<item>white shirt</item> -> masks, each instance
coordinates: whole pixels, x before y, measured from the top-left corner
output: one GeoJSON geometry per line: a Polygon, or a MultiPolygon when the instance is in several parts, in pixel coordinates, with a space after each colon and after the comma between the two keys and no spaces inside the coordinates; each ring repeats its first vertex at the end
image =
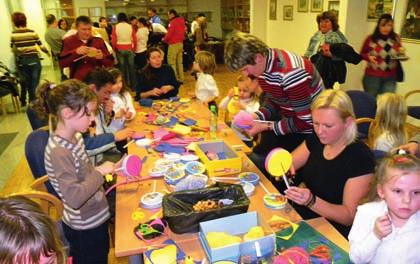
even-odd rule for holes
{"type": "MultiPolygon", "coordinates": [[[[246,112],[253,113],[259,110],[260,106],[259,101],[254,99],[255,98],[248,98],[244,99],[239,99],[239,103],[240,103],[245,106],[245,109],[244,109],[246,112]]],[[[233,98],[226,96],[227,97],[223,98],[219,104],[219,107],[222,109],[227,109],[227,107],[229,103],[233,98]]]]}
{"type": "Polygon", "coordinates": [[[207,102],[212,97],[218,97],[219,95],[219,91],[216,83],[212,75],[204,73],[197,73],[196,89],[195,92],[196,96],[200,101],[207,102]]]}
{"type": "Polygon", "coordinates": [[[148,39],[149,31],[146,27],[141,27],[143,28],[138,28],[137,33],[136,31],[137,45],[135,53],[139,53],[143,52],[147,50],[147,43],[148,39]]]}
{"type": "Polygon", "coordinates": [[[199,28],[199,24],[195,19],[191,24],[191,32],[193,36],[194,34],[196,29],[199,28]]]}
{"type": "Polygon", "coordinates": [[[387,131],[385,131],[385,132],[378,136],[375,140],[373,149],[376,150],[385,151],[383,152],[388,152],[394,148],[399,146],[396,143],[396,139],[387,131]]]}
{"type": "Polygon", "coordinates": [[[400,228],[392,227],[394,231],[380,241],[373,232],[374,224],[377,218],[384,215],[388,210],[385,201],[366,203],[358,207],[353,225],[349,235],[350,249],[350,258],[354,263],[395,264],[420,264],[420,258],[419,248],[420,242],[420,211],[410,217],[408,221],[400,228]]]}
{"type": "Polygon", "coordinates": [[[135,116],[136,112],[134,108],[133,101],[131,95],[127,92],[125,92],[122,97],[120,94],[111,94],[111,99],[113,102],[113,110],[116,114],[117,113],[122,109],[128,110],[128,111],[132,113],[132,118],[128,119],[123,118],[113,119],[108,127],[113,133],[120,130],[124,128],[125,121],[133,119],[135,116]]]}
{"type": "Polygon", "coordinates": [[[153,32],[160,33],[165,33],[166,35],[167,31],[167,30],[162,24],[158,23],[152,23],[153,32]]]}

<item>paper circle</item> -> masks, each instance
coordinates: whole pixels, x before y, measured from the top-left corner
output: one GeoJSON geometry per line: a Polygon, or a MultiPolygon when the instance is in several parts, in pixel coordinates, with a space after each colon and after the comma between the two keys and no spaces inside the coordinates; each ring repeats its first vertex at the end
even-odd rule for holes
{"type": "Polygon", "coordinates": [[[196,161],[191,161],[187,163],[186,163],[185,167],[186,171],[190,174],[200,174],[204,173],[205,169],[205,167],[203,163],[196,161]]]}
{"type": "Polygon", "coordinates": [[[280,148],[275,148],[268,154],[265,160],[265,169],[273,176],[281,176],[287,172],[290,168],[292,164],[292,157],[291,153],[284,149],[280,148]]]}
{"type": "Polygon", "coordinates": [[[135,155],[128,155],[123,159],[122,166],[122,170],[125,176],[139,176],[142,168],[142,161],[139,156],[135,155]]]}
{"type": "Polygon", "coordinates": [[[272,194],[268,194],[264,195],[263,200],[265,205],[270,208],[273,209],[281,209],[285,207],[287,203],[287,198],[284,196],[280,194],[270,193],[272,194]]]}

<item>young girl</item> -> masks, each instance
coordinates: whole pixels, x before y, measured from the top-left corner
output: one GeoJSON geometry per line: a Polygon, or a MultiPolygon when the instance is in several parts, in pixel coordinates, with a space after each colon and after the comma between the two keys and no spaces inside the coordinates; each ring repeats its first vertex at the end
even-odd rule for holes
{"type": "Polygon", "coordinates": [[[374,129],[374,142],[373,149],[387,152],[396,147],[405,144],[407,141],[407,135],[405,125],[407,114],[407,109],[404,98],[400,95],[392,93],[386,93],[379,96],[377,102],[377,108],[375,120],[376,122],[374,129]]]}
{"type": "Polygon", "coordinates": [[[420,243],[420,160],[414,156],[410,155],[396,155],[385,157],[377,169],[376,174],[376,184],[375,201],[362,205],[358,207],[353,226],[349,235],[350,249],[350,259],[355,263],[420,263],[420,257],[416,249],[420,243]]]}
{"type": "Polygon", "coordinates": [[[113,103],[113,110],[115,114],[114,117],[109,126],[110,130],[114,133],[124,128],[125,121],[133,119],[135,116],[136,112],[134,108],[133,101],[128,89],[124,84],[121,71],[116,68],[111,68],[109,71],[115,80],[115,84],[113,84],[112,89],[111,99],[113,103]]]}
{"type": "Polygon", "coordinates": [[[214,74],[216,68],[216,64],[214,55],[207,51],[201,51],[196,54],[195,59],[193,66],[193,70],[197,72],[197,80],[196,85],[195,96],[202,102],[208,105],[209,109],[211,105],[214,105],[217,110],[217,105],[215,101],[219,95],[219,91],[216,83],[212,75],[214,74]]]}
{"type": "MultiPolygon", "coordinates": [[[[227,110],[225,116],[225,121],[229,122],[231,117],[241,110],[251,113],[258,111],[260,104],[255,90],[257,85],[253,85],[258,82],[255,80],[251,80],[248,76],[240,75],[237,80],[237,94],[235,94],[235,90],[233,88],[229,90],[228,95],[224,98],[222,100],[218,106],[222,109],[227,110]]],[[[249,146],[253,146],[253,138],[249,136],[241,129],[232,124],[232,128],[243,142],[249,146]]]]}
{"type": "Polygon", "coordinates": [[[64,204],[63,223],[64,233],[70,245],[70,254],[73,258],[74,263],[107,263],[107,259],[109,248],[108,228],[109,208],[102,186],[104,180],[103,175],[113,172],[116,164],[108,162],[96,167],[92,166],[87,155],[81,133],[85,132],[95,117],[97,106],[96,94],[85,84],[77,80],[72,79],[63,82],[56,86],[46,83],[38,88],[45,106],[45,110],[50,116],[50,135],[45,152],[45,166],[49,180],[64,204]]]}

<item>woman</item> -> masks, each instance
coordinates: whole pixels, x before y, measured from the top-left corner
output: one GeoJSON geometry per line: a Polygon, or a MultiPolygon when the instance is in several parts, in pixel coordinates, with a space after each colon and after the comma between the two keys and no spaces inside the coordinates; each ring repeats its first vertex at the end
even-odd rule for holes
{"type": "Polygon", "coordinates": [[[27,20],[25,14],[18,12],[12,13],[12,21],[16,29],[11,33],[11,46],[14,53],[18,73],[23,82],[21,86],[21,95],[20,100],[22,106],[26,106],[26,96],[28,92],[30,102],[35,100],[35,90],[39,82],[41,74],[41,66],[38,47],[49,56],[48,50],[43,45],[36,32],[27,28],[27,20]]]}
{"type": "Polygon", "coordinates": [[[143,69],[143,68],[147,63],[146,55],[147,51],[147,45],[149,36],[148,23],[145,18],[141,17],[142,18],[139,18],[137,23],[138,25],[138,29],[136,33],[137,43],[136,51],[135,56],[135,61],[136,67],[138,72],[143,69]]]}
{"type": "Polygon", "coordinates": [[[194,44],[195,46],[199,46],[207,42],[207,26],[206,17],[204,16],[200,16],[202,17],[197,18],[198,27],[195,29],[194,34],[195,43],[194,44]]]}
{"type": "Polygon", "coordinates": [[[302,218],[307,219],[322,216],[327,218],[346,238],[352,224],[359,201],[369,192],[369,184],[373,177],[374,163],[372,153],[366,145],[356,139],[357,129],[351,100],[345,92],[340,90],[325,90],[314,101],[311,108],[315,134],[310,136],[297,148],[292,152],[294,169],[299,170],[295,181],[304,183],[305,187],[291,187],[284,192],[302,218]]]}
{"type": "Polygon", "coordinates": [[[394,25],[392,17],[390,14],[383,14],[379,19],[377,25],[373,34],[367,37],[364,43],[360,54],[367,62],[367,66],[363,80],[363,84],[364,90],[375,97],[379,94],[387,92],[395,92],[396,88],[397,72],[399,65],[398,61],[393,58],[397,57],[400,53],[400,49],[402,48],[400,38],[398,34],[394,32],[394,25]]]}
{"type": "Polygon", "coordinates": [[[66,31],[68,31],[70,29],[66,20],[62,18],[62,20],[61,18],[58,22],[58,27],[63,30],[66,31]]]}
{"type": "Polygon", "coordinates": [[[345,65],[342,59],[332,54],[330,48],[331,44],[347,43],[347,40],[343,33],[339,31],[338,19],[335,13],[330,11],[326,11],[318,15],[316,19],[319,29],[310,40],[307,50],[304,55],[312,61],[321,75],[326,88],[332,88],[336,81],[343,83],[344,81],[340,77],[344,74],[342,68],[345,72],[345,65]]]}
{"type": "Polygon", "coordinates": [[[162,50],[156,47],[153,47],[148,49],[146,56],[148,63],[143,70],[139,75],[136,95],[136,100],[139,100],[140,98],[161,99],[166,99],[172,97],[177,96],[179,87],[179,84],[176,79],[175,74],[172,68],[168,65],[162,63],[163,61],[164,54],[162,50]]]}

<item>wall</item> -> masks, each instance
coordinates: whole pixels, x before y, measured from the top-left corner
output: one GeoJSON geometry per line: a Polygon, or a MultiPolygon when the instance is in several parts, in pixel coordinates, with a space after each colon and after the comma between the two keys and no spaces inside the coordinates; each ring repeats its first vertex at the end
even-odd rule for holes
{"type": "Polygon", "coordinates": [[[251,17],[250,18],[250,33],[256,36],[262,40],[267,41],[267,28],[268,6],[268,1],[254,0],[250,0],[251,17]]]}
{"type": "Polygon", "coordinates": [[[14,69],[14,57],[11,52],[10,45],[10,37],[12,29],[12,24],[10,18],[10,14],[6,4],[6,0],[0,0],[0,25],[2,25],[0,28],[0,32],[1,36],[7,41],[0,41],[0,61],[4,63],[8,68],[14,69]]]}
{"type": "Polygon", "coordinates": [[[199,0],[189,0],[188,3],[188,11],[191,12],[212,12],[212,21],[208,23],[208,32],[209,36],[213,36],[218,38],[222,38],[221,21],[221,17],[220,13],[221,11],[221,7],[220,0],[213,0],[209,1],[199,0]]]}
{"type": "MultiPolygon", "coordinates": [[[[100,7],[101,8],[102,16],[105,16],[105,1],[95,0],[73,0],[74,9],[76,17],[79,16],[79,8],[100,7]]],[[[92,21],[94,22],[98,22],[99,17],[91,17],[92,21]]]]}

